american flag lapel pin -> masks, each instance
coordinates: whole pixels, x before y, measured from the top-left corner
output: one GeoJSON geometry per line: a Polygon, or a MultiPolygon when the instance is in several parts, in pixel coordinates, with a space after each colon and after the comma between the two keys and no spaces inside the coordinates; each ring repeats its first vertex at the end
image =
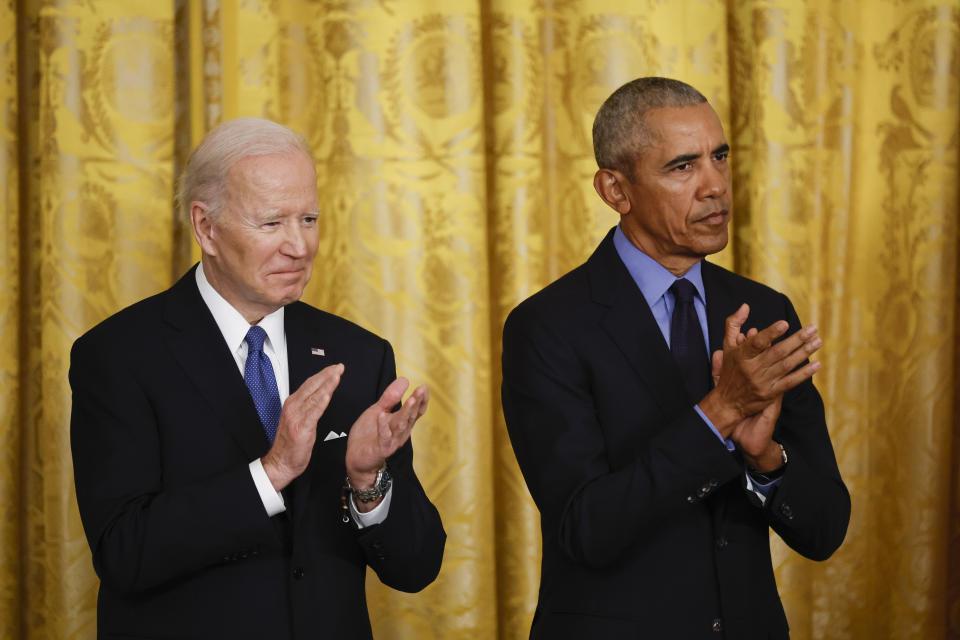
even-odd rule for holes
{"type": "Polygon", "coordinates": [[[311,348],[311,354],[315,356],[325,356],[325,350],[321,348],[318,348],[315,347],[311,348]]]}

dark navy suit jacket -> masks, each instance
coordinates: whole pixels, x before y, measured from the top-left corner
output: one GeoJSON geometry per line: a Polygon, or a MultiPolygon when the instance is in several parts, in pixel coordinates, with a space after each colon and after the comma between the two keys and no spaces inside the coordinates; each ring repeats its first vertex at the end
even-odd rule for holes
{"type": "MultiPolygon", "coordinates": [[[[541,587],[531,637],[552,639],[599,638],[767,639],[788,637],[788,628],[775,583],[767,537],[770,526],[792,548],[808,558],[825,559],[842,543],[849,519],[850,499],[839,473],[825,423],[822,400],[809,380],[786,394],[775,434],[789,454],[789,463],[780,485],[763,505],[744,488],[744,461],[727,449],[694,410],[676,364],[644,298],[616,252],[610,232],[587,262],[519,305],[509,316],[504,329],[502,401],[510,438],[525,479],[541,515],[543,546],[541,587]]],[[[767,287],[705,262],[703,268],[711,352],[722,348],[724,321],[745,301],[751,309],[748,325],[763,328],[782,318],[791,323],[790,334],[801,326],[789,299],[767,287]]]]}
{"type": "Polygon", "coordinates": [[[362,530],[342,519],[340,497],[347,437],[323,442],[325,433],[347,431],[360,413],[374,403],[395,376],[394,358],[389,343],[349,322],[296,301],[285,309],[285,325],[291,390],[328,364],[345,363],[345,374],[318,426],[318,437],[308,469],[284,491],[287,512],[269,519],[248,470],[249,462],[264,455],[270,446],[242,377],[213,318],[200,296],[192,268],[172,289],[135,304],[102,322],[76,341],[71,354],[70,382],[73,390],[71,436],[78,503],[100,582],[97,635],[102,638],[371,638],[364,589],[365,568],[370,565],[385,584],[404,591],[417,591],[431,582],[439,572],[445,538],[440,518],[414,474],[409,441],[387,463],[395,479],[389,514],[384,523],[362,530]],[[312,346],[325,349],[323,358],[310,353],[312,346]]]}

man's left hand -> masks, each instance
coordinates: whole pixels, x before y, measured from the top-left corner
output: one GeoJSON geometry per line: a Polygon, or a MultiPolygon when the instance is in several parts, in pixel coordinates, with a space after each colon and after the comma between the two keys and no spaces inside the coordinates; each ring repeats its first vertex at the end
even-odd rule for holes
{"type": "MultiPolygon", "coordinates": [[[[429,398],[429,392],[426,386],[418,386],[398,411],[392,411],[402,398],[409,385],[408,379],[398,378],[387,387],[378,401],[360,415],[350,430],[346,453],[346,470],[352,486],[359,488],[371,487],[376,480],[377,473],[387,458],[406,442],[416,421],[425,413],[429,398]]],[[[356,504],[357,509],[363,513],[379,505],[379,501],[356,504]]]]}
{"type": "MultiPolygon", "coordinates": [[[[779,417],[783,398],[782,393],[758,413],[743,419],[735,426],[730,438],[740,449],[750,467],[761,472],[771,471],[782,465],[782,455],[779,447],[772,439],[776,422],[779,417]]],[[[723,350],[717,350],[712,356],[712,375],[715,385],[718,379],[723,360],[723,350]]],[[[735,339],[735,347],[757,334],[757,329],[751,328],[746,335],[739,333],[735,339]]]]}

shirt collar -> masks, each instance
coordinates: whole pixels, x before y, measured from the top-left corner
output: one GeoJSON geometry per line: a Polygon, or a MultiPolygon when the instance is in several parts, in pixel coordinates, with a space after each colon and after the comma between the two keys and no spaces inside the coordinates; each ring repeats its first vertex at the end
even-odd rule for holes
{"type": "MultiPolygon", "coordinates": [[[[663,266],[639,249],[627,238],[618,225],[615,231],[613,240],[616,251],[643,295],[648,305],[652,308],[664,295],[678,278],[663,266]]],[[[695,287],[698,295],[705,305],[706,300],[701,271],[702,260],[695,263],[682,277],[690,281],[695,287]]]]}
{"type": "MultiPolygon", "coordinates": [[[[201,261],[196,270],[196,281],[201,296],[214,318],[230,350],[234,352],[244,344],[245,337],[251,326],[246,320],[220,293],[216,291],[206,278],[201,261]]],[[[284,306],[280,308],[262,319],[257,325],[264,329],[267,334],[268,345],[276,354],[285,349],[284,316],[284,306]]]]}

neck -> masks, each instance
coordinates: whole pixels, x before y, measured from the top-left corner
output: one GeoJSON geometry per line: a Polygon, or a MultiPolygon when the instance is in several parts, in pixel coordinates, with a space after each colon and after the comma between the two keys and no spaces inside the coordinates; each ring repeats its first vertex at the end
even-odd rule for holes
{"type": "Polygon", "coordinates": [[[252,308],[244,303],[231,293],[231,289],[228,285],[228,279],[223,277],[208,257],[201,262],[203,269],[203,274],[210,286],[251,325],[256,325],[267,315],[275,310],[266,310],[257,306],[252,308]]]}

